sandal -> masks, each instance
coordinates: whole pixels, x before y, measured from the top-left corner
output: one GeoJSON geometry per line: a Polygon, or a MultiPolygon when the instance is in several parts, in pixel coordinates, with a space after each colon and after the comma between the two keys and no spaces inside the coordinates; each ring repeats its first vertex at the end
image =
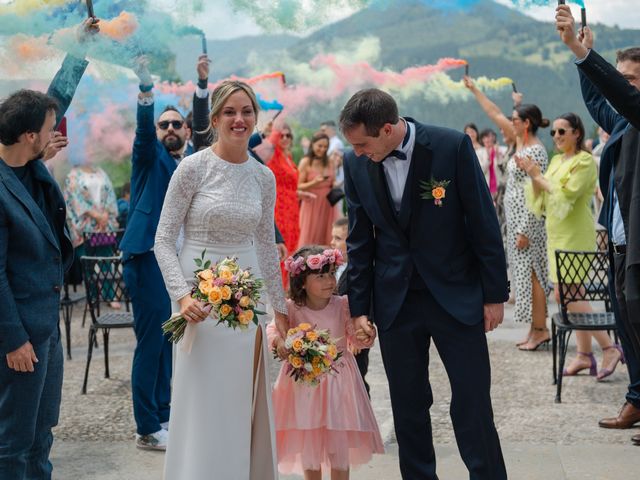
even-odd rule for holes
{"type": "Polygon", "coordinates": [[[576,352],[580,355],[584,356],[588,358],[590,363],[589,366],[581,367],[579,369],[572,372],[569,371],[568,368],[564,368],[562,374],[564,376],[574,376],[583,370],[589,368],[589,376],[597,376],[597,365],[594,354],[591,352],[587,353],[583,352],[576,352]]]}
{"type": "Polygon", "coordinates": [[[600,371],[597,376],[597,380],[600,381],[609,376],[613,374],[619,362],[625,365],[626,361],[621,346],[617,344],[608,347],[602,348],[603,352],[610,349],[616,349],[620,354],[619,358],[615,362],[611,368],[602,367],[600,371]]]}
{"type": "MultiPolygon", "coordinates": [[[[540,340],[533,344],[532,335],[531,335],[528,340],[524,343],[518,346],[519,350],[524,351],[534,351],[538,350],[541,346],[545,346],[547,349],[551,339],[548,335],[544,339],[540,340]],[[527,344],[532,345],[527,347],[527,344]]],[[[531,332],[545,332],[548,334],[549,330],[545,327],[545,328],[534,327],[531,332]]]]}

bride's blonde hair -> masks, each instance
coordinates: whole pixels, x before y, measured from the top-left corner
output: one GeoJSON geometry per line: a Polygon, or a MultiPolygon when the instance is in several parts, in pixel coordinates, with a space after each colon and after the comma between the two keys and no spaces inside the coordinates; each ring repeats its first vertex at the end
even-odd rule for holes
{"type": "Polygon", "coordinates": [[[230,96],[239,91],[242,91],[247,94],[251,102],[257,119],[260,108],[255,94],[252,88],[247,83],[235,80],[227,80],[222,82],[216,87],[212,93],[211,102],[211,107],[209,119],[209,128],[212,128],[212,120],[219,115],[230,96]]]}

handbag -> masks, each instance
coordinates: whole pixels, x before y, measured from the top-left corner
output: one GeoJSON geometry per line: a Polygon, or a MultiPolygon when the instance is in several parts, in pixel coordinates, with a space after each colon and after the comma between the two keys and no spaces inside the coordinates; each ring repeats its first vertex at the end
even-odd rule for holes
{"type": "Polygon", "coordinates": [[[331,206],[335,206],[339,201],[345,197],[345,195],[344,190],[340,187],[333,187],[329,192],[326,197],[329,202],[331,206]]]}

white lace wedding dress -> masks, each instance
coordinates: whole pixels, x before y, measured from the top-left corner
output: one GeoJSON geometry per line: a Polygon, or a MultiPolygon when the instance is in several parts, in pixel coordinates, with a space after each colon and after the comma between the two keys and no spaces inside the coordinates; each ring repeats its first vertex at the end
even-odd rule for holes
{"type": "MultiPolygon", "coordinates": [[[[248,331],[232,330],[209,318],[198,325],[191,352],[187,353],[179,347],[175,349],[169,440],[165,463],[165,480],[277,480],[277,469],[270,388],[267,372],[268,351],[265,330],[265,319],[260,318],[260,328],[252,324],[248,331]],[[254,379],[254,356],[258,328],[262,329],[262,342],[257,372],[254,379]]],[[[239,165],[222,160],[208,148],[183,160],[172,177],[165,200],[156,236],[155,253],[171,298],[174,302],[174,311],[179,311],[175,301],[191,291],[196,258],[206,249],[206,257],[214,262],[226,256],[238,256],[240,268],[251,268],[258,278],[264,278],[270,302],[275,310],[286,313],[274,234],[275,180],[270,170],[251,158],[239,165]],[[180,255],[176,256],[176,243],[182,226],[184,226],[184,241],[180,255]]]]}

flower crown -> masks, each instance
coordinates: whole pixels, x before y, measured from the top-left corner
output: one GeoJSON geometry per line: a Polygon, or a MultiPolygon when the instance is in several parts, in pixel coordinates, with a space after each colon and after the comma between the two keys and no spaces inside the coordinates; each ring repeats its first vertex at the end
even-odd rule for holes
{"type": "Polygon", "coordinates": [[[338,267],[344,263],[344,258],[340,250],[336,249],[327,249],[321,253],[307,256],[306,258],[300,255],[296,256],[291,256],[285,260],[284,264],[285,270],[289,272],[292,277],[299,276],[304,270],[320,270],[328,264],[334,264],[338,267]]]}

